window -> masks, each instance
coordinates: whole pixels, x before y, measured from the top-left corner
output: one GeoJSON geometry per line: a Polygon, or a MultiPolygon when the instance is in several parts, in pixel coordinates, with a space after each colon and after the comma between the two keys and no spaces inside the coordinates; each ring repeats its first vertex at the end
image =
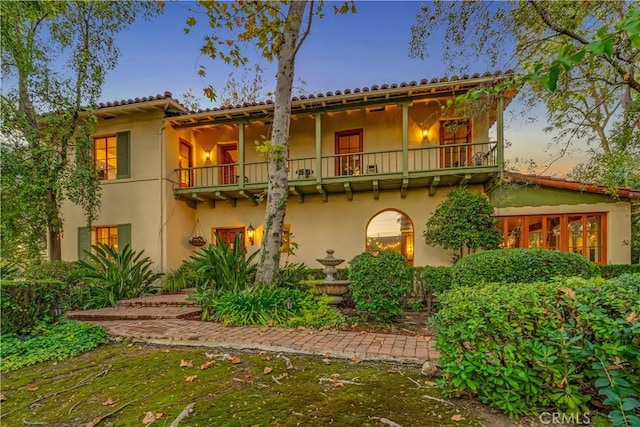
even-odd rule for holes
{"type": "Polygon", "coordinates": [[[363,129],[352,130],[337,132],[335,134],[335,152],[336,156],[335,171],[336,176],[357,175],[361,173],[362,155],[352,155],[352,153],[363,153],[363,129]]]}
{"type": "Polygon", "coordinates": [[[398,252],[407,258],[410,264],[413,264],[414,252],[414,230],[411,219],[400,211],[394,210],[385,210],[375,215],[369,222],[366,231],[366,251],[372,253],[383,250],[398,252]]]}
{"type": "Polygon", "coordinates": [[[187,169],[185,170],[181,170],[180,175],[180,186],[183,188],[192,186],[193,178],[193,171],[189,168],[193,167],[192,145],[184,140],[180,139],[179,144],[179,158],[178,165],[179,169],[187,169]]]}
{"type": "Polygon", "coordinates": [[[472,138],[471,125],[469,119],[456,119],[452,120],[444,120],[440,122],[440,145],[443,146],[440,150],[440,161],[441,167],[446,168],[467,166],[471,165],[472,153],[470,144],[472,138]],[[462,146],[459,144],[467,144],[467,146],[462,146]]]}
{"type": "Polygon", "coordinates": [[[106,245],[111,246],[117,249],[118,247],[118,232],[117,226],[108,226],[106,227],[95,227],[95,238],[96,244],[102,243],[106,245]]]}
{"type": "Polygon", "coordinates": [[[94,146],[93,155],[94,167],[97,175],[100,180],[110,180],[130,177],[129,153],[130,139],[130,132],[121,132],[114,135],[98,137],[94,138],[94,146]]]}
{"type": "Polygon", "coordinates": [[[238,234],[241,236],[242,248],[245,248],[245,228],[239,227],[241,228],[219,228],[213,229],[212,238],[212,242],[217,242],[216,235],[218,235],[224,244],[229,244],[231,249],[233,249],[234,242],[236,234],[238,234]]]}
{"type": "Polygon", "coordinates": [[[496,217],[499,229],[503,237],[502,248],[530,248],[547,249],[578,253],[596,263],[606,263],[605,227],[606,213],[590,213],[588,214],[559,214],[514,216],[496,217]]]}
{"type": "Polygon", "coordinates": [[[121,249],[125,246],[131,243],[131,224],[122,224],[118,225],[110,225],[96,226],[91,228],[85,227],[78,228],[78,259],[84,258],[85,252],[91,251],[91,246],[101,243],[111,246],[117,249],[121,249]]]}

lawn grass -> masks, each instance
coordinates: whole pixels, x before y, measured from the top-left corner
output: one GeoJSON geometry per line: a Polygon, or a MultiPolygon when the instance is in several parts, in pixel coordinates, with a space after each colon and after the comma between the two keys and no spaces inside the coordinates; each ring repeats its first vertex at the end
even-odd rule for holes
{"type": "Polygon", "coordinates": [[[470,410],[468,401],[447,399],[450,404],[424,397],[442,398],[439,389],[419,373],[416,367],[303,357],[284,357],[270,353],[237,353],[225,355],[221,350],[201,348],[162,347],[122,343],[104,345],[88,353],[62,361],[42,363],[2,375],[1,425],[18,426],[28,423],[45,423],[50,426],[84,426],[94,421],[100,426],[142,426],[146,414],[151,413],[158,419],[147,425],[168,427],[187,405],[193,403],[193,413],[181,422],[180,426],[382,426],[380,419],[387,419],[404,426],[462,426],[499,425],[482,418],[489,411],[470,410]],[[213,362],[212,366],[202,369],[204,362],[213,362]],[[289,359],[293,367],[287,368],[289,359]]]}

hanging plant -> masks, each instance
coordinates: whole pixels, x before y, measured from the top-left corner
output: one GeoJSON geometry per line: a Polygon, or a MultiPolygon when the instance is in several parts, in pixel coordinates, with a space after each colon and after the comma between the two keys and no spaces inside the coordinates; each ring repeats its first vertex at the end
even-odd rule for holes
{"type": "Polygon", "coordinates": [[[192,231],[191,236],[188,241],[191,245],[196,247],[200,247],[206,244],[208,240],[204,236],[204,231],[199,221],[198,213],[196,209],[196,222],[192,231]]]}
{"type": "Polygon", "coordinates": [[[200,247],[206,244],[207,242],[206,238],[202,237],[204,236],[195,235],[195,236],[190,237],[188,241],[191,245],[196,247],[200,247]]]}

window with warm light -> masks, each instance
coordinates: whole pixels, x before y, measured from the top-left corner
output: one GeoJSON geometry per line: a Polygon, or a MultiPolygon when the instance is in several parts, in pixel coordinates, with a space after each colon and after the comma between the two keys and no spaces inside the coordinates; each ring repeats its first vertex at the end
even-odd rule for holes
{"type": "Polygon", "coordinates": [[[502,248],[532,248],[556,250],[581,254],[593,262],[602,264],[606,262],[606,213],[589,213],[587,214],[559,214],[508,216],[496,217],[498,228],[503,237],[502,248]]]}
{"type": "Polygon", "coordinates": [[[95,240],[96,244],[101,243],[110,246],[114,247],[116,250],[118,247],[118,226],[107,226],[105,227],[95,227],[95,240]]]}
{"type": "Polygon", "coordinates": [[[399,211],[390,209],[380,212],[371,218],[367,226],[366,233],[366,251],[372,253],[384,250],[397,252],[404,256],[408,260],[410,264],[413,264],[414,254],[414,230],[412,222],[408,216],[399,211]]]}
{"type": "Polygon", "coordinates": [[[94,138],[94,164],[95,170],[100,180],[107,180],[116,179],[117,175],[117,140],[115,135],[103,137],[94,138]]]}

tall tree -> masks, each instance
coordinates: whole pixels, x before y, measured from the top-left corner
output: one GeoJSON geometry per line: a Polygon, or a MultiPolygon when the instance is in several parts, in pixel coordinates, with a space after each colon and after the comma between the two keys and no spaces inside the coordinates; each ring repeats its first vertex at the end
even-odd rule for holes
{"type": "MultiPolygon", "coordinates": [[[[207,14],[213,34],[206,36],[201,51],[213,59],[219,58],[238,67],[247,62],[247,57],[243,55],[241,45],[249,43],[254,44],[265,59],[277,62],[276,84],[273,117],[270,140],[263,145],[262,150],[267,156],[268,166],[268,184],[264,223],[264,232],[260,252],[256,283],[271,285],[279,270],[283,228],[288,196],[288,180],[285,167],[289,135],[292,90],[296,55],[310,32],[314,16],[322,17],[323,2],[301,0],[276,2],[262,1],[237,1],[233,3],[200,1],[199,5],[207,14]],[[236,32],[224,37],[224,31],[236,32]]],[[[333,7],[336,13],[355,12],[355,5],[351,2],[333,7]]],[[[210,98],[215,99],[214,89],[210,86],[205,89],[205,94],[210,98]]],[[[189,17],[186,32],[197,23],[196,17],[189,17]]],[[[203,66],[199,72],[202,77],[207,74],[203,66]]]]}
{"type": "Polygon", "coordinates": [[[422,6],[417,16],[417,23],[412,28],[411,56],[425,57],[428,51],[427,46],[444,27],[444,59],[452,69],[465,70],[480,57],[490,66],[513,68],[520,77],[522,100],[531,107],[543,101],[548,111],[548,125],[545,130],[555,133],[554,141],[565,151],[567,146],[578,140],[594,142],[604,153],[609,152],[611,125],[620,111],[628,108],[640,89],[639,75],[640,43],[638,36],[639,17],[638,2],[608,1],[568,2],[511,1],[510,3],[488,2],[437,2],[422,6]],[[535,74],[540,78],[529,78],[535,74]]]}
{"type": "Polygon", "coordinates": [[[99,209],[99,184],[93,168],[91,136],[95,121],[94,109],[107,71],[115,67],[118,55],[113,36],[134,22],[137,16],[149,17],[159,12],[161,6],[156,2],[9,1],[0,3],[2,19],[1,36],[3,93],[1,100],[2,152],[2,199],[3,213],[0,227],[4,258],[12,254],[7,249],[21,250],[35,256],[47,245],[50,260],[61,259],[60,239],[63,227],[60,208],[65,198],[83,207],[89,223],[95,218],[99,209]]]}

